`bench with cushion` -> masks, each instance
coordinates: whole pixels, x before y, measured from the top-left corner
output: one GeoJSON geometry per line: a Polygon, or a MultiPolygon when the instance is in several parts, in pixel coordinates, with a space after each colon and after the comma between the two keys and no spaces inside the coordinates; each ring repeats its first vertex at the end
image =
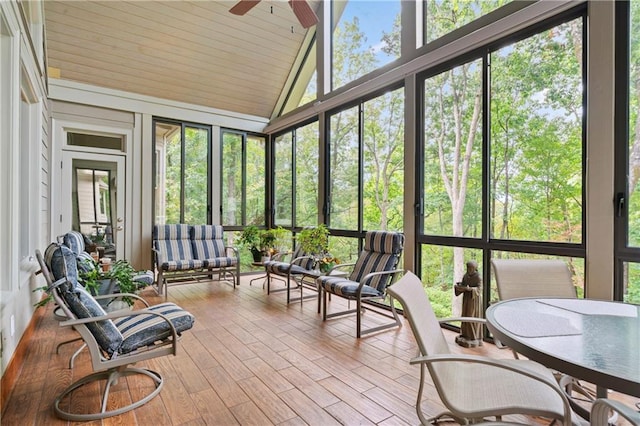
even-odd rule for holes
{"type": "Polygon", "coordinates": [[[214,274],[218,273],[218,280],[231,281],[234,287],[238,284],[240,263],[238,249],[225,245],[222,225],[201,225],[169,224],[154,226],[153,235],[153,247],[156,268],[158,272],[157,289],[159,294],[166,293],[168,284],[195,280],[202,278],[213,279],[214,274]]]}

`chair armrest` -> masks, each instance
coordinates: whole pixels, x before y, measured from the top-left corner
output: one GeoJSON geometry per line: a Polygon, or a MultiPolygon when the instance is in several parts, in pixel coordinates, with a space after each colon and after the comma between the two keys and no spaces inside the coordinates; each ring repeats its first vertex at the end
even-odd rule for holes
{"type": "Polygon", "coordinates": [[[486,357],[471,355],[445,354],[447,355],[440,355],[420,356],[410,360],[410,365],[419,364],[429,364],[453,362],[463,362],[488,365],[505,370],[515,372],[546,385],[559,395],[563,403],[564,419],[563,425],[571,425],[572,413],[568,399],[556,381],[539,375],[534,371],[525,366],[521,366],[516,363],[504,363],[499,360],[486,357]]]}
{"type": "Polygon", "coordinates": [[[325,275],[330,275],[334,270],[341,269],[346,269],[347,267],[351,267],[355,266],[356,263],[354,262],[352,263],[343,263],[334,265],[325,275]]]}
{"type": "Polygon", "coordinates": [[[397,273],[402,273],[406,272],[402,269],[395,269],[397,270],[372,272],[365,275],[361,280],[358,287],[357,292],[358,293],[360,293],[362,289],[366,282],[377,276],[386,275],[394,275],[397,273]]]}
{"type": "Polygon", "coordinates": [[[640,424],[640,413],[628,406],[618,401],[604,398],[599,398],[593,402],[591,410],[591,424],[595,426],[603,426],[608,425],[610,415],[609,411],[610,409],[616,412],[632,424],[636,425],[640,424]]]}
{"type": "Polygon", "coordinates": [[[299,264],[302,260],[311,259],[315,259],[315,257],[310,255],[305,255],[307,256],[300,256],[295,258],[291,260],[290,264],[292,264],[299,265],[299,264]]]}
{"type": "Polygon", "coordinates": [[[486,324],[486,319],[482,318],[474,317],[448,317],[446,318],[439,319],[437,320],[441,323],[460,322],[470,322],[475,323],[486,324]]]}
{"type": "Polygon", "coordinates": [[[111,293],[113,294],[109,294],[94,296],[95,301],[96,300],[107,299],[118,299],[127,297],[128,298],[139,300],[145,305],[145,308],[150,306],[148,302],[143,298],[138,295],[130,293],[111,293]]]}
{"type": "Polygon", "coordinates": [[[230,250],[231,250],[234,255],[234,257],[239,258],[239,252],[237,248],[232,246],[225,246],[225,251],[230,250]]]}
{"type": "MultiPolygon", "coordinates": [[[[283,259],[287,256],[292,254],[292,252],[290,251],[282,251],[284,252],[279,252],[273,255],[272,254],[271,260],[274,261],[281,261],[281,259],[283,259]]],[[[290,262],[293,263],[293,262],[294,261],[290,262]]]]}

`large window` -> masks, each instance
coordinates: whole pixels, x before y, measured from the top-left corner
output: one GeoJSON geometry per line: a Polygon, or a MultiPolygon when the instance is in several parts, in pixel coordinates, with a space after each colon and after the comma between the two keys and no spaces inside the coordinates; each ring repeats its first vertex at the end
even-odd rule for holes
{"type": "MultiPolygon", "coordinates": [[[[561,20],[552,27],[508,43],[504,41],[471,59],[426,76],[423,81],[423,155],[421,167],[423,175],[422,205],[421,268],[424,281],[432,286],[429,296],[438,301],[439,314],[456,313],[457,299],[453,298],[452,285],[462,279],[465,262],[475,260],[487,269],[489,257],[537,257],[562,256],[580,278],[583,274],[584,254],[583,233],[584,178],[583,121],[583,17],[561,20]]],[[[484,295],[490,298],[490,285],[484,295]]]]}
{"type": "Polygon", "coordinates": [[[229,227],[251,225],[264,226],[266,222],[265,217],[266,183],[266,146],[265,137],[232,130],[222,130],[222,171],[221,182],[222,224],[229,227]]]}
{"type": "Polygon", "coordinates": [[[332,21],[334,25],[332,35],[331,64],[332,76],[331,85],[334,90],[345,85],[382,66],[400,57],[400,43],[401,35],[400,16],[401,2],[397,0],[373,1],[360,0],[356,1],[333,0],[332,5],[332,21]]]}
{"type": "Polygon", "coordinates": [[[640,86],[638,82],[640,78],[640,4],[636,2],[616,2],[617,20],[620,24],[616,41],[617,50],[616,55],[619,76],[625,76],[617,80],[616,92],[616,120],[617,134],[616,139],[618,149],[616,153],[616,217],[616,278],[615,297],[628,302],[640,303],[640,229],[640,86]]]}
{"type": "Polygon", "coordinates": [[[424,44],[427,44],[463,26],[509,2],[511,0],[424,0],[424,44]]]}
{"type": "Polygon", "coordinates": [[[155,186],[154,191],[154,224],[186,223],[191,224],[204,224],[211,223],[211,207],[210,168],[211,134],[210,126],[205,126],[189,123],[183,123],[154,119],[155,186]]]}
{"type": "Polygon", "coordinates": [[[275,137],[274,148],[274,225],[292,228],[318,225],[318,218],[319,159],[318,121],[314,121],[288,131],[275,137]]]}
{"type": "MultiPolygon", "coordinates": [[[[368,230],[403,230],[404,156],[404,90],[400,88],[389,91],[331,115],[329,120],[330,130],[330,142],[328,147],[329,177],[329,225],[335,235],[358,237],[368,230]]],[[[343,241],[339,245],[349,252],[341,253],[342,248],[332,247],[332,252],[340,257],[351,257],[354,253],[353,247],[343,241]]]]}

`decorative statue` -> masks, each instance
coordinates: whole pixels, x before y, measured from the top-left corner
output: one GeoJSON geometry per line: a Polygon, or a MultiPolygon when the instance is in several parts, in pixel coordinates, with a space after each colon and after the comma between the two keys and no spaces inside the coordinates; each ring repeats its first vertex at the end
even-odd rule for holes
{"type": "MultiPolygon", "coordinates": [[[[462,281],[454,286],[455,296],[463,295],[462,312],[462,317],[481,317],[481,311],[482,279],[478,271],[478,264],[474,261],[470,261],[466,263],[467,271],[463,277],[462,281]]],[[[458,345],[465,347],[476,347],[482,345],[482,324],[478,323],[462,322],[461,327],[461,334],[454,339],[458,345]]]]}

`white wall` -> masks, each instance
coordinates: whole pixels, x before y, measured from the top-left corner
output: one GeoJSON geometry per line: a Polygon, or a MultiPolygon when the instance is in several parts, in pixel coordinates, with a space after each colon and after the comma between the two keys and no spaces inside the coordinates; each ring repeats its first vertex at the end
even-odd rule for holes
{"type": "Polygon", "coordinates": [[[44,247],[48,243],[50,146],[49,139],[49,106],[43,65],[44,61],[41,37],[37,36],[32,41],[29,30],[41,35],[41,2],[30,2],[24,21],[21,8],[16,1],[1,1],[0,6],[0,31],[2,39],[0,46],[0,136],[1,143],[0,168],[0,243],[0,330],[2,342],[1,367],[3,375],[15,351],[17,346],[33,315],[35,305],[42,293],[32,291],[42,285],[41,279],[33,274],[38,268],[34,258],[35,249],[44,247]],[[29,28],[24,27],[25,20],[29,28]]]}

